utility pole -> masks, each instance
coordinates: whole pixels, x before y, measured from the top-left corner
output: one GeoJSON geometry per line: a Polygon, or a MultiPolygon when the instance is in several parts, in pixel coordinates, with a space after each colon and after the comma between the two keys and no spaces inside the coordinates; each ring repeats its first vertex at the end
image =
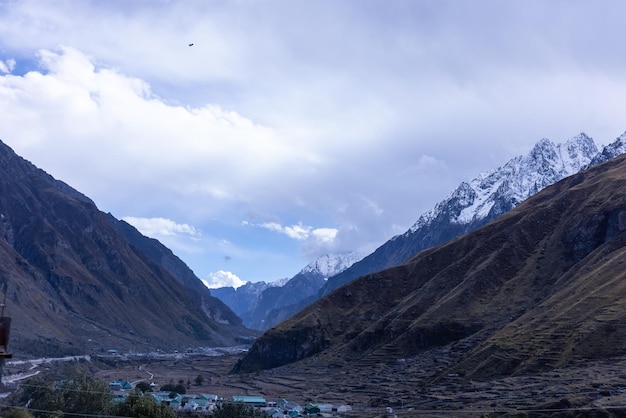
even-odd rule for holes
{"type": "Polygon", "coordinates": [[[2,304],[0,304],[0,387],[3,387],[1,380],[6,359],[12,358],[12,354],[8,353],[8,346],[10,331],[11,321],[11,317],[5,316],[6,301],[7,293],[7,282],[5,282],[3,288],[3,297],[2,304]]]}

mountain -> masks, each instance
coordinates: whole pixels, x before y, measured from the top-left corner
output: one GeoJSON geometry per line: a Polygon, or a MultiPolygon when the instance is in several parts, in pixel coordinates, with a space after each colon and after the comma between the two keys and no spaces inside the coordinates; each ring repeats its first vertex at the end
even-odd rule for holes
{"type": "Polygon", "coordinates": [[[400,381],[405,370],[413,370],[414,374],[403,376],[407,383],[424,379],[431,383],[457,375],[465,382],[497,376],[523,376],[557,368],[561,370],[626,355],[626,283],[624,269],[626,247],[626,155],[622,155],[568,177],[546,188],[479,229],[416,254],[400,265],[361,277],[330,293],[260,337],[232,372],[239,373],[271,368],[294,362],[289,369],[297,374],[298,364],[307,364],[309,368],[327,365],[320,373],[357,375],[360,369],[390,369],[400,381]]]}
{"type": "Polygon", "coordinates": [[[211,290],[211,294],[222,301],[240,317],[243,317],[248,314],[252,307],[256,305],[258,299],[263,291],[273,286],[281,286],[285,284],[288,279],[282,279],[275,282],[267,283],[263,281],[255,282],[247,282],[243,285],[237,288],[231,287],[225,287],[213,289],[211,290]]]}
{"type": "Polygon", "coordinates": [[[15,154],[12,149],[0,142],[0,278],[7,286],[5,315],[12,316],[10,349],[33,355],[81,354],[112,348],[145,349],[235,345],[241,339],[254,335],[226,305],[214,298],[183,262],[157,241],[146,238],[130,225],[100,211],[91,200],[65,183],[59,181],[15,154]]]}
{"type": "Polygon", "coordinates": [[[168,248],[155,239],[144,236],[133,226],[108,214],[107,218],[112,226],[134,247],[140,251],[152,261],[167,271],[186,291],[189,297],[195,300],[197,305],[201,307],[205,314],[214,321],[238,326],[242,326],[242,320],[218,298],[212,296],[210,291],[185,263],[181,260],[168,248]]]}
{"type": "Polygon", "coordinates": [[[501,215],[544,188],[588,166],[592,160],[598,156],[598,150],[594,140],[582,133],[561,144],[556,144],[545,138],[539,141],[527,155],[515,157],[502,166],[482,174],[470,181],[461,183],[449,196],[429,211],[421,215],[412,227],[406,232],[389,240],[371,254],[336,276],[330,278],[320,292],[319,297],[325,295],[344,284],[360,276],[398,265],[419,251],[439,244],[480,227],[501,215]]]}
{"type": "Polygon", "coordinates": [[[604,147],[601,153],[597,154],[592,160],[588,166],[593,166],[609,160],[617,156],[626,152],[626,131],[612,143],[604,147]]]}
{"type": "Polygon", "coordinates": [[[354,252],[340,254],[328,254],[321,256],[306,266],[297,274],[289,280],[276,282],[269,286],[263,282],[257,283],[249,283],[236,289],[230,288],[213,289],[212,294],[219,298],[241,317],[245,326],[258,330],[266,330],[291,316],[315,300],[319,291],[325,283],[328,277],[335,275],[349,267],[362,256],[354,252]]]}

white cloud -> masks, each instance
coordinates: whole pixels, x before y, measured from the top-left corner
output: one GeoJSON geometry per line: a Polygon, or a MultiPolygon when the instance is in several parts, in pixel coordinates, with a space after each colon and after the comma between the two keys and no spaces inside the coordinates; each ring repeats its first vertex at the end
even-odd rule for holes
{"type": "Polygon", "coordinates": [[[246,281],[241,280],[238,276],[231,272],[222,270],[220,270],[210,274],[210,278],[201,280],[209,289],[213,289],[223,287],[234,287],[235,289],[246,284],[246,281]]]}
{"type": "Polygon", "coordinates": [[[313,228],[309,226],[305,226],[301,224],[301,223],[289,226],[283,226],[277,223],[273,222],[267,222],[259,225],[260,227],[276,232],[283,234],[290,238],[298,240],[304,240],[308,238],[313,228]]]}
{"type": "Polygon", "coordinates": [[[295,240],[302,241],[312,239],[320,242],[331,243],[337,235],[338,230],[335,228],[316,228],[300,223],[288,226],[284,226],[276,222],[267,222],[255,224],[245,221],[244,220],[243,225],[254,226],[260,227],[271,231],[279,233],[295,240]]]}
{"type": "Polygon", "coordinates": [[[15,67],[16,62],[15,59],[8,59],[5,61],[0,60],[0,72],[3,73],[11,73],[15,67]]]}
{"type": "Polygon", "coordinates": [[[310,236],[314,238],[318,241],[324,243],[332,243],[336,237],[338,232],[337,228],[319,228],[312,230],[310,236]]]}
{"type": "Polygon", "coordinates": [[[169,219],[157,217],[153,218],[127,217],[123,217],[122,219],[135,227],[144,235],[154,238],[181,235],[187,236],[194,239],[199,239],[202,235],[201,231],[190,225],[177,223],[169,219]]]}

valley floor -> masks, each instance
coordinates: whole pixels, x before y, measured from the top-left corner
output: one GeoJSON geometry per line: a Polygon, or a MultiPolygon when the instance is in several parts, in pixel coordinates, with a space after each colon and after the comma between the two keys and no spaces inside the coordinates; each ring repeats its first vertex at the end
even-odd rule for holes
{"type": "MultiPolygon", "coordinates": [[[[397,416],[428,416],[433,417],[470,416],[549,416],[556,412],[584,414],[602,410],[621,416],[626,412],[626,357],[590,362],[573,367],[534,375],[511,377],[482,382],[463,379],[453,374],[440,381],[430,381],[431,374],[417,368],[419,364],[408,361],[373,364],[359,369],[337,360],[333,363],[320,364],[313,360],[258,373],[238,375],[228,374],[242,354],[227,354],[216,356],[180,355],[161,358],[130,358],[115,356],[91,359],[89,367],[97,377],[107,381],[122,379],[135,383],[141,381],[153,382],[158,385],[185,382],[189,393],[210,393],[226,398],[235,395],[261,395],[269,401],[284,399],[304,405],[309,402],[351,405],[354,412],[342,415],[365,417],[384,416],[385,407],[392,407],[397,416]],[[198,376],[204,377],[201,386],[194,383],[198,376]]],[[[6,367],[5,374],[11,372],[11,367],[6,367]]],[[[53,361],[46,366],[54,368],[53,361]]]]}

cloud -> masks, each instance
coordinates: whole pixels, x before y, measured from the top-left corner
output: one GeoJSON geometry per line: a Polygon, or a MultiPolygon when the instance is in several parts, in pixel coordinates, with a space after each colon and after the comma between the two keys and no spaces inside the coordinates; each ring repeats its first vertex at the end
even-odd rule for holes
{"type": "Polygon", "coordinates": [[[299,223],[288,226],[284,226],[276,222],[265,222],[256,224],[244,221],[244,225],[254,226],[266,229],[286,236],[294,240],[303,241],[310,239],[322,242],[332,242],[336,236],[338,231],[334,228],[317,228],[299,223]]]}
{"type": "Polygon", "coordinates": [[[6,75],[0,78],[0,111],[13,116],[3,121],[3,131],[8,139],[13,138],[18,152],[27,155],[58,178],[71,179],[73,185],[107,207],[114,206],[121,200],[134,201],[140,196],[142,205],[159,203],[176,208],[182,201],[189,211],[194,207],[188,201],[207,199],[241,202],[263,198],[262,186],[277,176],[287,178],[286,183],[298,181],[297,165],[313,161],[306,148],[283,139],[271,129],[257,124],[235,112],[214,104],[195,107],[172,105],[153,94],[150,85],[143,80],[127,76],[112,68],[97,65],[90,57],[73,48],[63,47],[58,52],[43,50],[39,52],[41,71],[32,71],[20,76],[6,75]],[[51,158],[46,150],[52,143],[65,151],[51,158]],[[97,177],[106,178],[106,182],[93,181],[97,177]],[[75,176],[76,171],[81,171],[84,176],[75,176]]]}
{"type": "Polygon", "coordinates": [[[320,256],[326,254],[333,253],[339,250],[336,244],[336,240],[339,230],[336,228],[323,227],[317,228],[304,224],[300,222],[292,225],[282,225],[277,222],[252,223],[244,220],[243,225],[261,228],[283,235],[300,243],[300,254],[306,261],[311,261],[320,256]]]}
{"type": "MultiPolygon", "coordinates": [[[[254,277],[261,268],[280,270],[299,255],[309,258],[327,251],[371,250],[406,229],[457,185],[524,152],[543,136],[561,142],[583,130],[606,144],[624,131],[626,68],[620,21],[626,10],[623,2],[594,3],[477,1],[404,2],[378,3],[374,1],[266,2],[107,2],[88,0],[78,2],[25,0],[2,3],[0,17],[0,138],[26,159],[89,196],[103,211],[140,218],[183,219],[203,234],[200,238],[180,230],[161,237],[204,275],[225,266],[224,253],[234,256],[227,266],[243,277],[254,277]],[[242,228],[241,219],[248,219],[256,228],[242,228]],[[218,245],[226,238],[232,245],[218,245]]],[[[288,275],[282,272],[266,280],[288,275]]]]}
{"type": "Polygon", "coordinates": [[[246,284],[246,281],[241,280],[238,276],[231,272],[222,270],[220,270],[210,274],[210,278],[201,280],[209,289],[213,289],[223,287],[234,287],[235,289],[246,284]]]}
{"type": "Polygon", "coordinates": [[[5,61],[0,60],[0,72],[3,73],[11,73],[15,67],[16,62],[15,59],[8,59],[5,61]]]}
{"type": "Polygon", "coordinates": [[[155,238],[179,235],[183,235],[195,239],[199,239],[202,235],[201,231],[190,225],[177,223],[169,219],[161,218],[143,218],[126,216],[121,219],[136,227],[144,235],[155,238]]]}

